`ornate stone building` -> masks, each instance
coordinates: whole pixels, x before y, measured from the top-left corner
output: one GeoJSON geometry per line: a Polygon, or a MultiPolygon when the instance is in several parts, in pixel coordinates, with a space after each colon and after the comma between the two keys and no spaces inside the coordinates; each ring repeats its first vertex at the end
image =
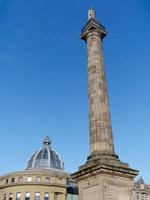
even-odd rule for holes
{"type": "Polygon", "coordinates": [[[135,182],[133,191],[134,199],[135,200],[150,200],[150,185],[145,184],[144,180],[140,177],[140,179],[136,182],[135,182]]]}
{"type": "Polygon", "coordinates": [[[77,194],[76,196],[77,191],[75,191],[75,186],[73,185],[69,174],[64,171],[64,164],[61,158],[58,153],[51,148],[51,142],[48,137],[43,141],[43,147],[32,155],[28,162],[25,170],[4,175],[4,176],[0,177],[0,200],[67,200],[77,200],[77,194]]]}

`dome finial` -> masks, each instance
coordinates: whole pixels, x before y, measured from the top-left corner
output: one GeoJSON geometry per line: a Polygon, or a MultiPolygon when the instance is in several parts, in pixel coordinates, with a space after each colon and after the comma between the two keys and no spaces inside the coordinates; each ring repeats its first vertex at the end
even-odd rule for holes
{"type": "Polygon", "coordinates": [[[46,137],[43,141],[43,145],[46,146],[52,145],[50,144],[52,143],[49,137],[47,135],[46,137]]]}
{"type": "Polygon", "coordinates": [[[88,11],[88,17],[89,21],[91,18],[94,19],[96,15],[96,13],[95,9],[91,7],[88,11]]]}

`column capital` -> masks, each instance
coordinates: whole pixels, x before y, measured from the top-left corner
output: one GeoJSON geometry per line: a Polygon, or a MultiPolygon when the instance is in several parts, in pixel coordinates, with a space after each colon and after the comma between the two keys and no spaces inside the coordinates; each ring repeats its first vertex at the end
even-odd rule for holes
{"type": "Polygon", "coordinates": [[[88,35],[91,34],[99,33],[100,38],[103,39],[107,34],[107,32],[104,26],[100,23],[94,18],[90,18],[84,27],[82,28],[80,36],[81,39],[87,41],[88,35]]]}

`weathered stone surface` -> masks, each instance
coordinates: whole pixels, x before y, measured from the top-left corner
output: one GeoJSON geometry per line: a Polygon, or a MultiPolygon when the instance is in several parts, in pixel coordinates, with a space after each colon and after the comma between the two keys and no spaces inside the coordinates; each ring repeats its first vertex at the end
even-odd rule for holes
{"type": "Polygon", "coordinates": [[[93,176],[81,181],[80,183],[79,190],[80,196],[79,194],[79,199],[86,200],[128,200],[132,200],[133,194],[132,195],[133,182],[126,178],[122,178],[117,176],[103,175],[99,175],[101,176],[93,176]]]}
{"type": "Polygon", "coordinates": [[[88,71],[89,105],[90,136],[90,145],[91,151],[86,163],[80,167],[78,172],[72,174],[72,178],[78,182],[79,186],[79,200],[133,200],[133,181],[134,177],[138,174],[138,171],[130,168],[128,164],[120,161],[117,155],[115,155],[113,139],[111,119],[110,115],[108,98],[107,85],[106,81],[104,65],[102,51],[102,41],[103,37],[107,34],[103,26],[93,18],[90,18],[87,24],[82,30],[81,39],[85,40],[87,44],[88,56],[88,71]]]}
{"type": "Polygon", "coordinates": [[[101,38],[99,33],[97,31],[93,31],[87,34],[87,38],[88,58],[88,75],[89,97],[89,106],[90,128],[90,136],[91,154],[95,153],[96,152],[104,153],[108,153],[110,154],[114,153],[114,147],[112,133],[112,129],[110,115],[109,107],[107,90],[105,74],[103,59],[102,52],[101,38]]]}
{"type": "Polygon", "coordinates": [[[150,185],[149,185],[145,183],[142,177],[141,176],[139,180],[135,182],[133,192],[134,200],[150,200],[150,185]]]}

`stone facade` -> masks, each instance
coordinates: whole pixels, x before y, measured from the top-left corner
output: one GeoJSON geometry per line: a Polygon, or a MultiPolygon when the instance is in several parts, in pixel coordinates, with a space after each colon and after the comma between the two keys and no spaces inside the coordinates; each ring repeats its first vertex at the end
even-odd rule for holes
{"type": "Polygon", "coordinates": [[[83,199],[90,200],[94,199],[95,200],[105,199],[110,200],[131,200],[132,198],[132,188],[133,186],[131,182],[128,178],[123,178],[116,176],[112,176],[105,174],[101,175],[100,175],[89,177],[88,179],[82,180],[80,184],[79,183],[80,187],[79,199],[83,199]]]}
{"type": "Polygon", "coordinates": [[[47,170],[24,170],[24,171],[13,173],[7,174],[0,178],[0,200],[16,200],[17,198],[17,194],[20,193],[21,197],[21,198],[17,200],[26,199],[26,193],[30,194],[30,198],[28,198],[32,200],[35,199],[36,192],[40,194],[40,199],[45,199],[46,195],[50,198],[46,198],[52,200],[66,200],[67,192],[67,179],[69,176],[69,174],[63,172],[57,171],[51,170],[53,171],[47,170]]]}
{"type": "Polygon", "coordinates": [[[133,191],[134,199],[135,200],[150,200],[150,185],[145,184],[144,180],[141,178],[136,182],[135,182],[133,191]]]}

